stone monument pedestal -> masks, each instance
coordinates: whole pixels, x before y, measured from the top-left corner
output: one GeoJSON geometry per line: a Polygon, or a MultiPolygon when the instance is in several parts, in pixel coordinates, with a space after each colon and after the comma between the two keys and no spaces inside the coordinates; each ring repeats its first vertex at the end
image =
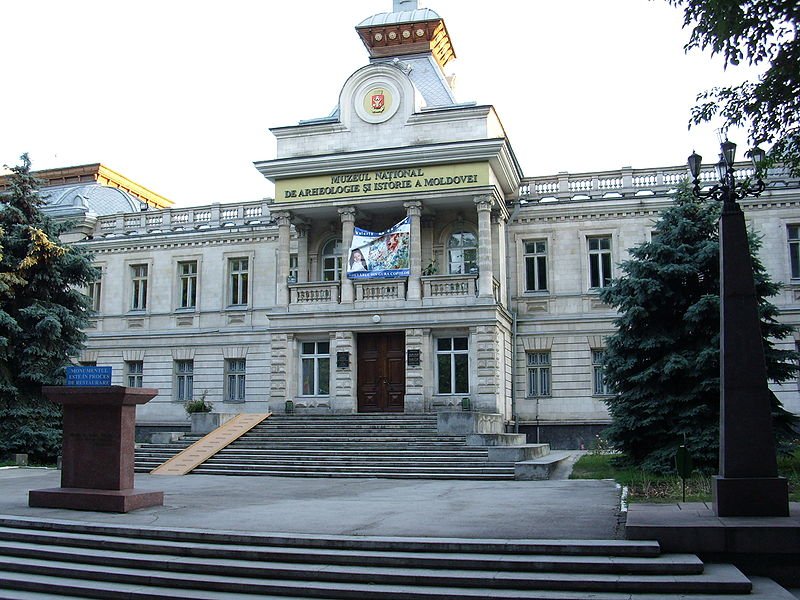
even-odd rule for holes
{"type": "Polygon", "coordinates": [[[124,513],[141,508],[163,504],[163,491],[139,491],[134,489],[135,413],[136,405],[145,403],[157,395],[158,390],[146,388],[130,388],[121,386],[77,387],[48,386],[43,388],[44,395],[51,401],[63,405],[63,451],[61,487],[29,491],[29,506],[91,511],[124,513]]]}

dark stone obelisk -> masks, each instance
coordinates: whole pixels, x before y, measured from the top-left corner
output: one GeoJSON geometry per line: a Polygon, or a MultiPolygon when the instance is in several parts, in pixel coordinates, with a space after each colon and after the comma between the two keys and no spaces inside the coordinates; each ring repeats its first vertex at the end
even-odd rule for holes
{"type": "Polygon", "coordinates": [[[50,401],[63,405],[63,435],[61,487],[29,491],[29,506],[123,513],[145,507],[163,504],[163,491],[142,491],[134,489],[135,431],[135,410],[137,405],[145,403],[158,394],[158,389],[124,387],[120,386],[74,387],[49,386],[43,388],[43,393],[50,401]]]}
{"type": "Polygon", "coordinates": [[[720,448],[719,476],[714,478],[712,489],[714,513],[718,516],[789,516],[788,487],[786,479],[778,477],[776,454],[771,412],[771,392],[768,387],[766,366],[752,265],[743,212],[733,197],[724,201],[719,225],[720,245],[720,316],[721,320],[720,353],[720,448]]]}

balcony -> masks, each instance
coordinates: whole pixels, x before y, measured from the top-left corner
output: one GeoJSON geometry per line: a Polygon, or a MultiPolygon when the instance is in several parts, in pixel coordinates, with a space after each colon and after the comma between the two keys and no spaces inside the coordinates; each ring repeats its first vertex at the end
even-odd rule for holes
{"type": "MultiPolygon", "coordinates": [[[[475,304],[478,292],[478,277],[475,273],[467,275],[434,275],[421,277],[423,306],[462,306],[475,304]]],[[[408,279],[392,279],[358,280],[353,282],[354,290],[354,307],[359,308],[377,307],[384,308],[404,308],[407,299],[408,279]]],[[[341,304],[341,284],[337,282],[288,283],[291,310],[300,312],[320,310],[325,310],[341,304]]],[[[493,279],[493,296],[495,302],[502,303],[500,296],[500,283],[493,279]]]]}

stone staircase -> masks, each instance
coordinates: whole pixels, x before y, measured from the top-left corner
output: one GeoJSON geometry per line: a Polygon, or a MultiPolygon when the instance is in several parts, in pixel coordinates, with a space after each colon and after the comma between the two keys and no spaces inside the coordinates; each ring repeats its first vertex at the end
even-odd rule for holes
{"type": "Polygon", "coordinates": [[[559,600],[602,600],[663,599],[795,600],[794,596],[769,579],[748,578],[730,564],[705,564],[693,554],[660,554],[657,542],[578,540],[497,540],[261,534],[139,527],[0,516],[0,599],[87,598],[144,600],[169,599],[333,598],[383,600],[403,600],[483,598],[559,600]]]}
{"type": "MultiPolygon", "coordinates": [[[[511,460],[489,461],[490,450],[486,447],[466,445],[466,435],[444,435],[437,433],[437,415],[377,414],[356,415],[308,416],[274,415],[194,469],[192,473],[222,475],[260,475],[306,477],[358,477],[495,480],[515,478],[515,462],[511,460]]],[[[136,472],[149,472],[201,437],[197,435],[187,435],[181,441],[169,444],[139,444],[136,453],[136,472]]]]}

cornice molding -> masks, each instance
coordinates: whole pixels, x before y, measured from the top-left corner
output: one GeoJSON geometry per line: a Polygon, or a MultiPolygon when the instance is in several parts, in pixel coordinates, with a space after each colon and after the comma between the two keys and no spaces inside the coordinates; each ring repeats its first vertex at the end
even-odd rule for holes
{"type": "Polygon", "coordinates": [[[505,195],[517,193],[522,173],[506,138],[492,138],[448,143],[390,148],[333,154],[292,157],[254,163],[259,172],[271,181],[315,175],[443,164],[448,164],[489,161],[505,195]]]}

